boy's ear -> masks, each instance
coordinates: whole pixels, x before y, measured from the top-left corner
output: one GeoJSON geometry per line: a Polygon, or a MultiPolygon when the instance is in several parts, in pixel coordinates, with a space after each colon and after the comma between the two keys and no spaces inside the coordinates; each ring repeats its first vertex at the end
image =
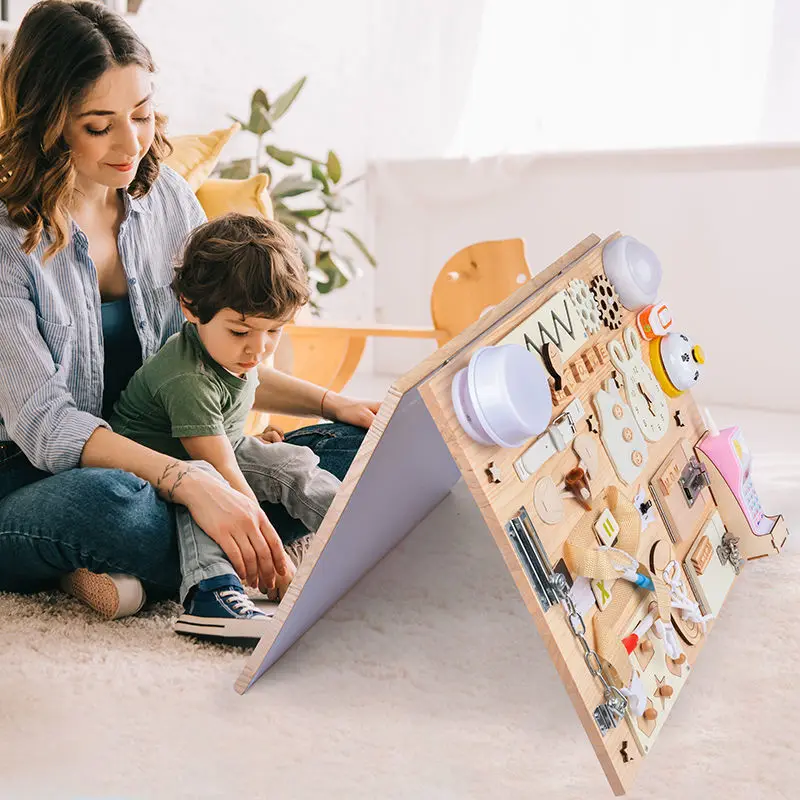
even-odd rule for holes
{"type": "Polygon", "coordinates": [[[187,306],[185,298],[181,295],[178,299],[183,314],[186,319],[190,322],[194,324],[198,324],[200,320],[196,315],[191,312],[187,306]]]}

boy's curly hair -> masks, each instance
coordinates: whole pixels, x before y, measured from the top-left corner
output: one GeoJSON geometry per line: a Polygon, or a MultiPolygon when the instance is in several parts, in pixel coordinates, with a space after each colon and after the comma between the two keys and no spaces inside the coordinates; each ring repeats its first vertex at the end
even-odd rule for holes
{"type": "Polygon", "coordinates": [[[301,256],[291,234],[281,223],[239,213],[230,213],[204,224],[193,231],[187,242],[181,264],[177,267],[172,285],[173,290],[191,312],[205,325],[222,309],[230,308],[244,316],[262,316],[270,319],[288,321],[309,299],[308,279],[301,256]]]}

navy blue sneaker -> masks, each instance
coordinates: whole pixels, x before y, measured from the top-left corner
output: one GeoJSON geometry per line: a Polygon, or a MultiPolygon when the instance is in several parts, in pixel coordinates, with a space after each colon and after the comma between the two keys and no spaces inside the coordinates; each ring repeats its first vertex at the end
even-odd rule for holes
{"type": "Polygon", "coordinates": [[[185,613],[178,617],[173,629],[178,633],[191,635],[196,637],[232,643],[236,641],[259,640],[270,625],[272,614],[266,613],[251,601],[237,577],[233,574],[202,580],[189,596],[185,604],[185,613]]]}

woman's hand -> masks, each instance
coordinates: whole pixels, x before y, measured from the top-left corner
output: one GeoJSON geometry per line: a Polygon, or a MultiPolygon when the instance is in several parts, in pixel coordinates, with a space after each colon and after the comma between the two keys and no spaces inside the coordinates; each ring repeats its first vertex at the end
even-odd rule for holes
{"type": "Polygon", "coordinates": [[[293,573],[293,566],[285,552],[280,538],[258,503],[228,485],[220,475],[193,467],[183,480],[180,491],[176,492],[175,501],[184,503],[195,521],[223,550],[243,583],[264,591],[275,587],[278,577],[293,573]]]}
{"type": "Polygon", "coordinates": [[[369,428],[374,420],[381,403],[377,401],[364,401],[331,392],[328,392],[324,397],[322,405],[323,414],[326,418],[364,428],[369,428]]]}
{"type": "Polygon", "coordinates": [[[274,443],[284,441],[285,436],[283,430],[275,426],[269,425],[257,437],[268,443],[274,443]]]}

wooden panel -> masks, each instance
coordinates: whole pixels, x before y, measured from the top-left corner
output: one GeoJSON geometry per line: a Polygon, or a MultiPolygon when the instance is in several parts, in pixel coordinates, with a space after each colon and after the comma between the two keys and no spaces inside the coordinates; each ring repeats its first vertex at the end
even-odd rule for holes
{"type": "MultiPolygon", "coordinates": [[[[451,383],[454,375],[467,364],[475,349],[500,342],[577,277],[589,282],[593,276],[602,274],[602,243],[596,243],[567,269],[565,264],[540,276],[536,292],[517,293],[512,309],[506,306],[483,332],[472,330],[464,333],[470,343],[451,357],[437,373],[419,388],[471,491],[543,639],[614,792],[622,795],[631,785],[644,759],[623,760],[620,751],[622,742],[633,738],[625,722],[602,737],[592,711],[603,701],[602,684],[587,670],[578,640],[573,636],[561,607],[544,612],[505,531],[505,525],[522,506],[528,512],[553,564],[562,559],[564,542],[584,512],[577,502],[566,499],[564,520],[556,525],[547,524],[536,515],[533,503],[533,489],[538,479],[549,474],[557,484],[578,461],[571,448],[552,457],[534,476],[523,482],[517,476],[512,465],[532,442],[516,448],[487,447],[474,442],[461,429],[451,402],[451,383]],[[490,483],[485,470],[492,461],[503,477],[499,483],[490,483]]],[[[698,409],[689,393],[669,402],[671,414],[680,409],[684,427],[679,429],[673,420],[668,434],[657,443],[648,443],[646,464],[632,486],[621,484],[598,437],[599,473],[591,482],[597,487],[615,485],[631,502],[640,488],[647,489],[650,478],[679,439],[686,437],[693,445],[705,431],[698,409]]],[[[579,397],[588,414],[594,414],[595,431],[598,418],[591,399],[614,370],[609,359],[575,385],[575,396],[579,397]]],[[[647,563],[647,556],[655,540],[668,536],[662,520],[658,516],[641,537],[638,555],[640,562],[647,563]]],[[[585,346],[604,345],[620,337],[625,326],[634,323],[634,314],[624,310],[622,328],[613,332],[605,328],[590,336],[585,346]]],[[[693,540],[690,534],[674,548],[681,562],[693,540]]],[[[695,647],[686,648],[687,659],[693,664],[706,640],[704,636],[695,647]]],[[[585,616],[590,644],[593,640],[592,616],[598,612],[594,606],[585,616]]],[[[573,398],[564,395],[552,411],[556,417],[573,398]]],[[[637,603],[634,598],[627,612],[633,614],[637,603]]],[[[589,430],[585,421],[579,425],[579,433],[589,430]]]]}

